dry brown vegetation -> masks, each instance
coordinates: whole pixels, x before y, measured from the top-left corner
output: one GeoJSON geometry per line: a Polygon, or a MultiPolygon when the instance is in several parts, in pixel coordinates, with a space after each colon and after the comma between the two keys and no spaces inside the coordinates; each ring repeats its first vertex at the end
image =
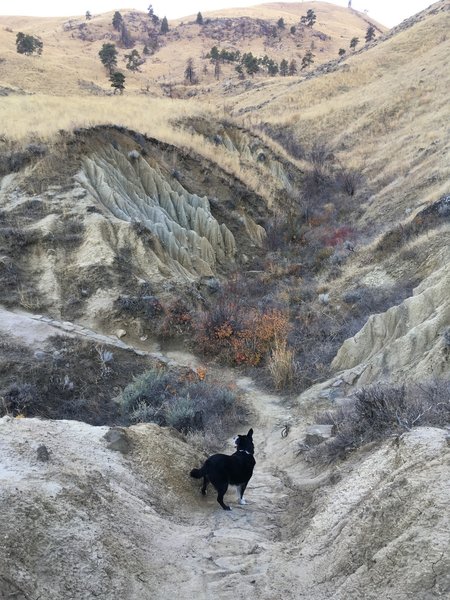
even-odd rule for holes
{"type": "MultiPolygon", "coordinates": [[[[148,93],[160,95],[166,91],[168,83],[177,85],[183,82],[186,62],[192,56],[203,93],[213,86],[221,95],[224,91],[214,78],[214,67],[205,56],[213,45],[253,53],[259,56],[266,54],[278,62],[284,58],[300,61],[306,50],[312,48],[316,56],[316,65],[338,57],[338,49],[343,46],[348,48],[351,38],[357,36],[363,39],[367,27],[366,16],[326,3],[306,3],[299,4],[280,4],[204,13],[204,19],[212,21],[203,27],[195,25],[195,16],[171,23],[168,35],[158,35],[159,26],[153,28],[146,13],[126,10],[121,11],[127,28],[135,42],[135,46],[142,56],[144,45],[157,37],[158,48],[134,74],[126,69],[124,56],[131,50],[121,47],[119,34],[112,26],[113,12],[94,16],[88,22],[83,15],[71,18],[52,18],[32,19],[24,17],[0,17],[0,44],[4,51],[0,84],[30,92],[47,93],[61,95],[100,95],[111,92],[110,86],[97,54],[105,41],[117,43],[119,52],[118,68],[127,74],[126,88],[134,93],[148,93]],[[18,31],[39,36],[45,45],[43,55],[27,57],[16,53],[15,36],[18,31]],[[317,14],[317,22],[313,29],[297,27],[298,31],[294,35],[289,32],[292,25],[299,25],[300,18],[309,8],[313,8],[317,14]],[[283,31],[276,27],[276,23],[282,17],[287,25],[283,31]],[[256,23],[263,24],[261,32],[256,23]]],[[[237,78],[233,65],[223,64],[221,79],[237,78]]],[[[380,25],[375,24],[380,31],[386,30],[380,25]]]]}
{"type": "MultiPolygon", "coordinates": [[[[255,249],[247,262],[237,262],[235,282],[224,286],[219,295],[178,305],[180,298],[165,299],[156,329],[162,334],[185,334],[190,326],[196,333],[197,348],[230,364],[267,366],[273,386],[300,390],[328,376],[330,362],[343,340],[355,333],[373,311],[382,311],[408,297],[414,285],[430,273],[442,252],[439,246],[447,232],[447,213],[425,212],[448,194],[448,105],[449,71],[445,66],[450,44],[447,38],[449,2],[443,1],[414,24],[368,48],[330,66],[329,72],[318,72],[309,77],[248,79],[245,87],[237,83],[226,94],[220,85],[211,85],[206,95],[188,99],[158,98],[141,93],[142,80],[150,74],[154,80],[178,56],[172,70],[177,73],[186,57],[179,49],[188,39],[190,54],[201,41],[203,51],[212,45],[193,24],[179,25],[180,40],[172,33],[139,74],[130,74],[125,96],[88,95],[74,76],[104,87],[104,70],[97,57],[101,37],[88,44],[70,29],[64,32],[61,20],[6,19],[0,34],[6,49],[1,83],[8,90],[0,105],[3,174],[31,167],[28,182],[33,193],[40,193],[60,164],[76,160],[67,148],[74,131],[112,124],[168,143],[208,165],[214,164],[265,200],[251,214],[267,233],[264,247],[255,249]],[[45,47],[42,57],[26,57],[15,54],[13,34],[8,29],[41,32],[45,47]],[[365,283],[375,258],[382,276],[375,285],[365,283]],[[281,320],[266,329],[263,323],[276,315],[281,320]],[[258,143],[261,152],[252,157],[250,147],[258,143]],[[74,63],[73,53],[81,44],[83,51],[74,63]]],[[[328,36],[351,35],[361,25],[359,16],[331,5],[315,5],[319,25],[328,36]]],[[[20,261],[2,258],[0,273],[7,289],[15,289],[17,302],[26,308],[38,308],[38,296],[30,283],[25,285],[20,261]]],[[[236,17],[285,18],[287,29],[310,4],[272,5],[235,11],[236,17]]],[[[7,244],[33,246],[30,230],[5,221],[7,244]]],[[[89,24],[95,37],[110,29],[111,14],[95,17],[89,24]]],[[[203,18],[230,18],[229,10],[203,18]]],[[[82,230],[63,233],[80,237],[82,230]]],[[[226,214],[224,206],[215,209],[226,214]]]]}

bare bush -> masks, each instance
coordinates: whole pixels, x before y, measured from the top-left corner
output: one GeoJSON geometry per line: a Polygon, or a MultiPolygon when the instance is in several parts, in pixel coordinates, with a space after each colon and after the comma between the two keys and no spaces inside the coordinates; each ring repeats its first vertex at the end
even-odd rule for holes
{"type": "Polygon", "coordinates": [[[265,227],[266,232],[265,245],[269,251],[285,250],[289,243],[288,236],[289,226],[287,220],[279,216],[276,216],[267,223],[265,227]]]}
{"type": "Polygon", "coordinates": [[[142,317],[148,319],[152,319],[158,315],[162,314],[163,310],[162,306],[157,298],[152,295],[142,294],[144,295],[134,296],[122,295],[116,300],[115,305],[116,310],[133,317],[142,317]]]}
{"type": "Polygon", "coordinates": [[[265,124],[264,128],[266,132],[270,137],[281,145],[293,158],[301,160],[306,158],[307,154],[305,148],[301,144],[298,139],[295,138],[292,132],[289,128],[280,128],[276,129],[268,124],[265,124]]]}
{"type": "Polygon", "coordinates": [[[321,140],[314,143],[308,157],[311,163],[317,168],[323,169],[327,163],[330,163],[334,161],[334,155],[330,147],[326,143],[325,141],[321,140]]]}
{"type": "Polygon", "coordinates": [[[311,449],[303,448],[306,457],[310,460],[328,462],[345,457],[349,452],[370,442],[382,440],[391,435],[398,435],[419,426],[447,427],[450,421],[450,380],[435,380],[418,384],[406,385],[397,385],[379,384],[362,388],[357,391],[349,403],[334,410],[324,412],[316,416],[316,422],[334,425],[336,435],[330,440],[311,449]]]}
{"type": "Polygon", "coordinates": [[[354,196],[358,188],[363,181],[363,177],[361,173],[357,171],[349,169],[344,168],[337,172],[336,179],[337,184],[342,191],[349,196],[354,196]]]}
{"type": "Polygon", "coordinates": [[[284,341],[277,340],[270,356],[268,363],[268,368],[274,385],[277,390],[287,389],[291,387],[294,379],[294,354],[293,350],[287,347],[287,343],[284,341]]]}

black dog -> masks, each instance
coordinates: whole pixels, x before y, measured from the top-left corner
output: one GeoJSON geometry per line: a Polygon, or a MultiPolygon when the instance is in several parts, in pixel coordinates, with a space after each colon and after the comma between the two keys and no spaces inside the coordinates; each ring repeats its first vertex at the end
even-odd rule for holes
{"type": "Polygon", "coordinates": [[[193,469],[190,473],[191,476],[197,479],[203,478],[203,484],[200,492],[205,496],[208,483],[212,483],[218,493],[217,500],[224,510],[232,510],[229,506],[224,503],[223,499],[229,484],[236,485],[240,504],[246,504],[243,496],[248,483],[252,475],[255,464],[253,438],[253,429],[250,429],[247,435],[238,435],[235,440],[236,452],[230,456],[222,454],[215,454],[208,458],[200,469],[193,469]]]}

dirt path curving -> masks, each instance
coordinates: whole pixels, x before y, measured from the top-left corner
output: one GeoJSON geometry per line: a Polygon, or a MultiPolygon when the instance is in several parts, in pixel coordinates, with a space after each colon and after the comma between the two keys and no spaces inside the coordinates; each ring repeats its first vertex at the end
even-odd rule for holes
{"type": "MultiPolygon", "coordinates": [[[[280,445],[288,451],[288,442],[280,436],[283,426],[292,416],[277,396],[261,392],[249,377],[237,378],[228,370],[215,368],[225,381],[233,378],[235,384],[242,392],[249,409],[249,426],[254,428],[256,467],[246,493],[247,505],[242,506],[238,504],[234,486],[229,488],[226,502],[232,505],[232,511],[226,513],[217,503],[215,490],[210,486],[207,497],[201,497],[198,482],[187,481],[187,487],[192,486],[192,501],[171,509],[170,520],[173,528],[171,542],[174,547],[190,548],[183,560],[182,573],[190,572],[190,580],[186,591],[189,597],[220,599],[236,598],[236,585],[242,597],[249,597],[254,594],[256,584],[263,592],[268,562],[266,553],[280,538],[281,522],[290,490],[286,483],[287,479],[276,463],[280,445]]],[[[58,334],[80,337],[104,344],[132,348],[113,336],[106,336],[72,323],[65,322],[21,311],[11,311],[0,307],[0,332],[26,343],[31,347],[42,348],[51,336],[58,334]]],[[[184,351],[176,349],[162,355],[168,362],[196,368],[199,364],[198,358],[184,351]]],[[[173,578],[164,579],[158,578],[157,586],[152,588],[152,600],[169,598],[178,579],[175,572],[173,578]]],[[[223,450],[227,453],[233,453],[232,438],[223,450]]]]}
{"type": "MultiPolygon", "coordinates": [[[[217,503],[215,490],[210,486],[204,502],[192,512],[190,522],[192,545],[195,550],[192,568],[193,586],[205,600],[236,599],[237,589],[239,596],[245,598],[257,595],[264,598],[268,587],[267,570],[270,563],[268,553],[282,538],[281,529],[289,497],[292,491],[288,484],[289,479],[278,464],[280,450],[290,454],[289,440],[281,436],[285,423],[292,423],[292,415],[280,397],[261,391],[250,377],[234,377],[234,382],[242,392],[250,413],[248,426],[254,429],[256,468],[245,494],[247,504],[243,506],[238,504],[234,486],[229,488],[225,501],[233,507],[231,512],[223,511],[217,503]]],[[[170,359],[177,359],[181,364],[196,367],[198,360],[187,352],[176,351],[166,353],[170,359]]],[[[223,452],[233,453],[232,439],[223,452]]],[[[230,378],[230,371],[222,369],[224,378],[230,378]]],[[[160,599],[168,597],[161,591],[160,599]]]]}
{"type": "MultiPolygon", "coordinates": [[[[104,435],[110,430],[75,421],[1,418],[0,425],[0,595],[35,598],[89,600],[96,596],[105,600],[165,600],[172,598],[219,600],[256,597],[260,600],[361,600],[363,589],[364,600],[407,600],[449,596],[450,584],[448,497],[450,493],[448,471],[450,449],[447,430],[423,427],[356,454],[333,470],[320,468],[316,474],[294,454],[304,427],[305,411],[294,416],[282,398],[261,391],[253,380],[222,369],[216,369],[226,382],[231,377],[249,404],[249,421],[240,433],[250,426],[254,429],[256,468],[246,492],[247,506],[239,505],[232,489],[227,493],[230,513],[219,506],[212,488],[206,498],[201,496],[199,482],[188,477],[189,470],[201,461],[198,451],[176,432],[150,424],[136,425],[125,430],[133,451],[123,454],[107,446],[104,435]],[[38,449],[44,443],[48,450],[49,460],[38,459],[38,449]],[[285,423],[293,425],[288,436],[281,436],[285,423]]],[[[0,310],[0,333],[27,340],[31,347],[38,347],[57,331],[79,336],[79,326],[28,314],[0,310]]],[[[165,361],[197,367],[197,358],[178,349],[165,353],[165,361]]],[[[81,336],[113,345],[119,340],[82,328],[81,336]]],[[[222,451],[233,452],[232,437],[222,451]]]]}

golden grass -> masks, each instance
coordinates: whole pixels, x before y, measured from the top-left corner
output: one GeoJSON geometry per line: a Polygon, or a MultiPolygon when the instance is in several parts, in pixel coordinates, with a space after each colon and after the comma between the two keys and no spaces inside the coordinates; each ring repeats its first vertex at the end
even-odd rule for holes
{"type": "Polygon", "coordinates": [[[294,352],[287,347],[286,341],[277,340],[273,349],[272,349],[268,363],[268,368],[271,375],[274,386],[278,390],[286,389],[290,387],[294,378],[294,352]]]}
{"type": "Polygon", "coordinates": [[[450,38],[447,33],[449,23],[448,12],[429,16],[423,21],[363,53],[350,57],[341,70],[304,81],[279,81],[236,99],[235,113],[245,110],[251,115],[254,107],[258,106],[258,119],[288,130],[307,150],[318,140],[325,142],[344,164],[359,168],[370,182],[373,193],[370,209],[364,212],[360,226],[373,225],[374,218],[383,215],[383,225],[427,200],[438,197],[450,175],[449,103],[450,75],[446,59],[450,54],[450,38]]]}
{"type": "Polygon", "coordinates": [[[33,141],[39,141],[51,144],[56,140],[60,131],[72,131],[79,128],[88,128],[101,125],[116,125],[124,127],[198,154],[217,164],[230,175],[237,177],[269,203],[273,191],[268,180],[260,177],[254,163],[246,163],[239,154],[228,151],[224,146],[218,147],[201,135],[181,127],[179,121],[188,117],[202,117],[209,121],[224,119],[223,107],[213,103],[152,98],[141,96],[82,97],[70,96],[64,97],[40,95],[31,96],[10,96],[3,98],[0,104],[0,139],[23,145],[33,141]]]}
{"type": "MultiPolygon", "coordinates": [[[[183,101],[157,98],[135,93],[149,73],[127,74],[130,87],[122,97],[81,96],[77,78],[84,77],[107,90],[106,76],[97,56],[101,41],[86,44],[61,33],[65,19],[0,18],[0,22],[15,30],[42,33],[45,49],[42,57],[25,57],[15,53],[15,34],[0,28],[0,44],[5,48],[0,85],[14,85],[39,92],[32,96],[13,96],[2,98],[0,105],[0,133],[4,138],[22,142],[38,138],[49,140],[59,131],[104,124],[120,125],[194,151],[218,164],[228,172],[240,178],[269,202],[275,190],[262,179],[253,165],[247,164],[237,154],[212,144],[196,133],[182,129],[173,123],[181,119],[200,116],[212,121],[231,117],[250,129],[263,122],[287,128],[305,148],[309,148],[318,140],[326,141],[345,165],[362,170],[375,189],[371,208],[361,219],[362,226],[379,214],[391,216],[435,196],[448,178],[448,90],[450,86],[450,70],[444,66],[444,58],[450,54],[450,43],[447,38],[448,22],[445,13],[439,13],[363,53],[350,57],[339,71],[306,80],[295,78],[255,79],[246,92],[224,96],[220,87],[213,89],[210,96],[183,101]],[[61,96],[52,95],[58,90],[61,96]]],[[[275,14],[297,19],[310,5],[317,11],[319,24],[325,18],[353,31],[355,14],[333,5],[311,3],[277,4],[241,10],[246,14],[272,18],[275,14]]],[[[180,69],[185,57],[199,43],[198,26],[186,25],[187,44],[175,43],[162,49],[163,64],[149,62],[147,67],[154,70],[166,68],[176,48],[180,69]]],[[[93,17],[92,25],[102,31],[110,29],[111,14],[93,17]]],[[[279,147],[262,136],[276,151],[279,147]]]]}
{"type": "MultiPolygon", "coordinates": [[[[254,18],[266,19],[274,25],[282,15],[287,25],[280,42],[266,46],[267,38],[243,38],[237,42],[220,42],[203,35],[201,27],[195,24],[195,16],[185,19],[182,27],[179,21],[171,23],[171,32],[162,39],[162,46],[154,56],[150,56],[137,74],[126,70],[124,56],[131,51],[119,48],[118,69],[125,71],[127,93],[136,93],[148,89],[154,94],[162,95],[160,84],[168,81],[181,83],[184,79],[184,71],[187,59],[193,57],[201,86],[221,90],[214,78],[214,69],[205,55],[213,45],[238,48],[243,52],[250,51],[258,55],[267,54],[278,62],[284,58],[300,61],[306,50],[313,44],[317,64],[336,57],[340,46],[348,47],[352,36],[363,38],[367,27],[366,21],[355,13],[331,4],[308,3],[264,5],[242,9],[232,9],[211,13],[210,17],[231,17],[250,16],[254,18]],[[311,7],[316,11],[318,19],[315,31],[321,31],[331,39],[319,40],[309,30],[304,36],[296,37],[289,34],[289,27],[299,22],[300,17],[311,7]]],[[[71,18],[0,17],[0,43],[3,61],[0,75],[0,85],[7,85],[38,93],[66,95],[90,93],[79,82],[91,82],[105,92],[111,89],[106,72],[99,59],[98,52],[105,41],[116,41],[117,35],[111,24],[113,12],[95,16],[87,23],[83,15],[71,18]],[[38,35],[44,43],[43,55],[27,57],[16,53],[15,38],[18,31],[38,35]],[[94,41],[82,41],[79,37],[79,26],[87,26],[87,34],[94,37],[94,41]]],[[[235,77],[234,65],[222,65],[222,78],[235,77]]],[[[142,54],[144,42],[137,42],[136,48],[142,54]]],[[[134,11],[122,10],[124,17],[134,11]]],[[[148,18],[144,13],[140,13],[145,22],[148,18]]]]}
{"type": "Polygon", "coordinates": [[[142,97],[113,96],[109,97],[87,97],[67,96],[63,98],[49,95],[34,95],[32,96],[11,96],[3,98],[0,104],[0,133],[6,138],[19,141],[35,138],[51,139],[60,130],[72,130],[76,128],[89,127],[102,124],[112,124],[121,125],[161,139],[165,141],[173,141],[180,132],[170,125],[171,119],[180,118],[190,115],[203,114],[204,108],[199,104],[173,100],[142,97]]]}

